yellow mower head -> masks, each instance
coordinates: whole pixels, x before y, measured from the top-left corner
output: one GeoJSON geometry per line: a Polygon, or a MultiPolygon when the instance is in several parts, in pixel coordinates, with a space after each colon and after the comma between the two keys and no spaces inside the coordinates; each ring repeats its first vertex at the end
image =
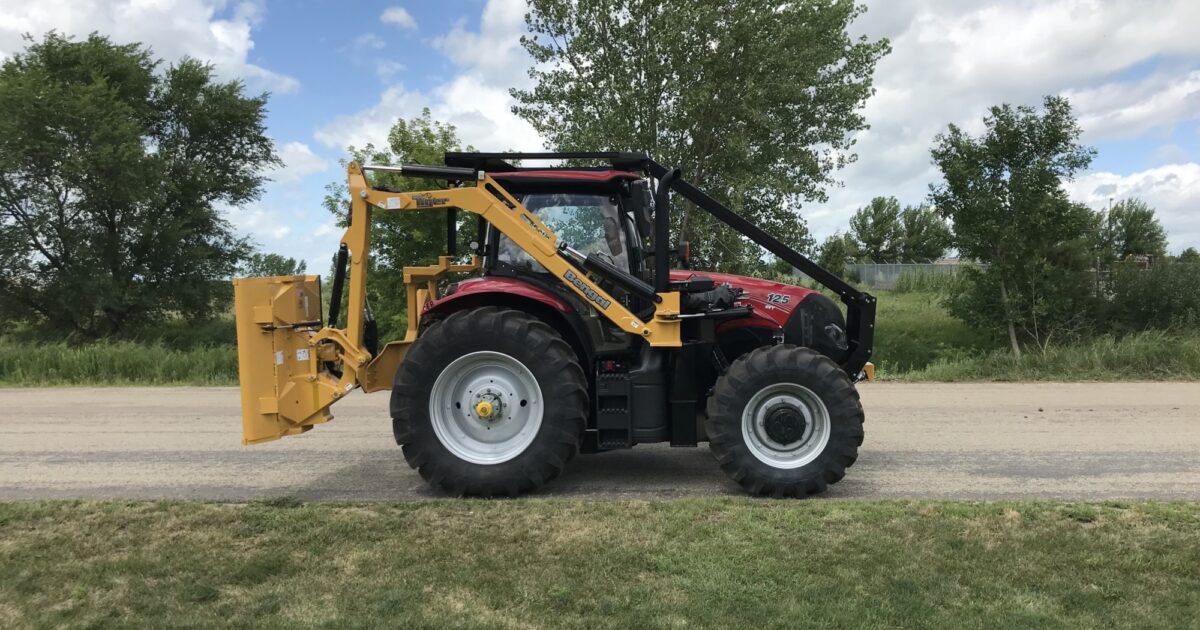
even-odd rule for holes
{"type": "Polygon", "coordinates": [[[310,343],[314,331],[322,325],[321,300],[318,275],[234,279],[234,291],[243,420],[243,442],[248,445],[308,431],[313,425],[330,420],[327,408],[337,387],[337,380],[329,374],[320,372],[316,350],[310,343]]]}

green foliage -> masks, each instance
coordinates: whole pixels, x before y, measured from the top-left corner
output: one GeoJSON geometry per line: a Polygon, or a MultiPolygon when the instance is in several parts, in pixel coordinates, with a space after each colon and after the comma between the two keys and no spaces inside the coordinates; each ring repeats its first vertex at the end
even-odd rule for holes
{"type": "Polygon", "coordinates": [[[68,385],[237,385],[238,369],[236,348],[231,345],[177,349],[164,345],[133,342],[100,342],[81,344],[34,344],[0,341],[0,385],[35,387],[68,385]]]}
{"type": "Polygon", "coordinates": [[[859,257],[873,263],[906,262],[930,262],[942,257],[951,244],[951,229],[935,210],[927,206],[907,206],[902,209],[896,197],[874,197],[870,203],[854,213],[850,220],[850,233],[857,244],[859,257]]]}
{"type": "Polygon", "coordinates": [[[899,203],[895,197],[874,197],[868,205],[856,211],[850,220],[850,233],[858,244],[860,256],[871,262],[882,263],[898,261],[904,234],[900,216],[901,212],[899,203]]]}
{"type": "Polygon", "coordinates": [[[909,372],[921,369],[945,357],[981,356],[1002,345],[997,334],[977,329],[950,315],[942,305],[945,295],[936,293],[903,293],[895,291],[878,291],[878,307],[874,351],[871,359],[878,367],[881,378],[905,378],[909,372]]]}
{"type": "Polygon", "coordinates": [[[1177,262],[1189,264],[1200,264],[1200,251],[1193,247],[1189,247],[1184,249],[1177,258],[1177,262]]]}
{"type": "Polygon", "coordinates": [[[97,34],[77,42],[52,32],[2,64],[0,80],[0,317],[45,322],[66,334],[94,337],[121,334],[173,311],[190,318],[204,318],[224,307],[230,293],[226,283],[215,281],[229,277],[250,248],[221,215],[220,206],[247,203],[260,195],[266,169],[279,163],[264,127],[266,96],[247,97],[240,82],[215,82],[211,67],[189,58],[164,68],[143,45],[117,45],[97,34]]]}
{"type": "Polygon", "coordinates": [[[1089,296],[1085,275],[1078,273],[1090,267],[1097,217],[1087,208],[1070,202],[1060,184],[1090,163],[1095,151],[1078,143],[1081,130],[1065,97],[1046,97],[1041,113],[1032,107],[993,106],[984,121],[986,129],[982,137],[973,137],[954,125],[938,136],[931,154],[945,181],[932,188],[931,198],[940,213],[953,221],[955,245],[964,256],[989,264],[987,271],[968,273],[969,294],[951,305],[955,313],[974,325],[1006,328],[1013,353],[1019,354],[1022,341],[1043,347],[1054,339],[1078,330],[1088,309],[1079,300],[1089,296]]]}
{"type": "Polygon", "coordinates": [[[303,260],[297,261],[296,259],[272,253],[256,253],[249,255],[240,268],[239,271],[242,277],[257,277],[297,275],[305,273],[306,264],[303,260]]]}
{"type": "Polygon", "coordinates": [[[1200,337],[1193,329],[1185,332],[1149,331],[1121,336],[1105,335],[1072,343],[1049,346],[1041,351],[1015,356],[1009,352],[998,350],[987,353],[966,351],[945,354],[926,367],[898,375],[903,380],[926,381],[1130,381],[1193,380],[1200,379],[1200,337]]]}
{"type": "Polygon", "coordinates": [[[1155,210],[1138,198],[1130,198],[1117,203],[1101,218],[1100,233],[1100,244],[1104,262],[1124,261],[1133,256],[1146,255],[1158,258],[1165,256],[1167,243],[1167,235],[1155,215],[1155,210]]]}
{"type": "Polygon", "coordinates": [[[1103,301],[1095,295],[1096,275],[1090,271],[1060,267],[1048,262],[1023,268],[1020,276],[1004,278],[994,266],[986,269],[970,268],[962,270],[955,292],[947,296],[945,304],[951,314],[972,326],[984,330],[1004,330],[1006,307],[1014,314],[1015,329],[1021,340],[1043,350],[1052,343],[1076,340],[1094,331],[1096,317],[1103,307],[1103,301]],[[1005,281],[1009,289],[1007,302],[1001,287],[1005,281]]]}
{"type": "Polygon", "coordinates": [[[846,266],[858,258],[858,248],[856,242],[850,235],[834,234],[826,239],[820,246],[817,262],[823,268],[840,277],[844,277],[846,273],[846,266]]]}
{"type": "Polygon", "coordinates": [[[922,270],[904,272],[898,277],[894,289],[894,293],[927,293],[945,296],[960,292],[963,288],[963,283],[959,269],[955,268],[949,271],[941,272],[922,270]]]}
{"type": "MultiPolygon", "coordinates": [[[[853,133],[867,127],[860,108],[873,91],[871,77],[877,61],[890,50],[887,42],[850,37],[848,27],[864,10],[848,0],[806,0],[798,2],[688,0],[667,4],[651,0],[531,0],[526,20],[531,34],[521,41],[537,64],[530,72],[537,84],[531,90],[514,90],[515,112],[533,125],[553,148],[570,151],[627,150],[648,152],[662,163],[682,168],[685,178],[799,251],[809,251],[814,244],[804,222],[794,211],[801,200],[824,200],[834,172],[852,160],[853,133]]],[[[687,204],[674,210],[677,238],[691,242],[696,268],[724,271],[756,271],[763,265],[759,247],[687,204]]]]}
{"type": "MultiPolygon", "coordinates": [[[[381,342],[402,337],[406,326],[406,286],[403,282],[404,266],[436,264],[438,256],[446,254],[446,220],[444,211],[409,212],[405,213],[378,211],[373,214],[371,258],[369,262],[368,299],[378,323],[381,342]]],[[[454,126],[433,120],[427,107],[421,115],[410,120],[399,119],[389,131],[386,149],[378,149],[370,144],[361,148],[349,147],[349,159],[364,164],[392,164],[396,163],[441,164],[446,151],[475,150],[471,147],[463,147],[454,126]]],[[[436,190],[441,185],[434,180],[403,177],[395,173],[375,173],[371,183],[402,191],[436,190]]],[[[343,181],[328,184],[323,206],[338,218],[339,225],[345,227],[349,208],[347,184],[343,181]]],[[[466,252],[476,233],[474,216],[459,212],[458,252],[466,252]]]]}
{"type": "Polygon", "coordinates": [[[1200,328],[1200,265],[1175,262],[1161,261],[1146,270],[1133,263],[1117,264],[1113,266],[1110,282],[1110,297],[1106,320],[1118,332],[1171,328],[1179,330],[1195,330],[1200,328]]]}
{"type": "Polygon", "coordinates": [[[950,228],[933,208],[926,206],[907,206],[900,214],[903,235],[899,245],[899,258],[904,262],[934,262],[943,257],[952,244],[952,236],[950,228]]]}

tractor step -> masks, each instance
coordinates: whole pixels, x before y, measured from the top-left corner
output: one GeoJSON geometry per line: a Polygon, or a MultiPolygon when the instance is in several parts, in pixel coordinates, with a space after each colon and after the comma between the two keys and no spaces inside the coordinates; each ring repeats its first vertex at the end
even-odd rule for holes
{"type": "Polygon", "coordinates": [[[597,362],[596,375],[595,415],[596,419],[597,445],[600,450],[608,450],[633,447],[632,434],[632,388],[627,368],[622,361],[603,359],[597,362]]]}

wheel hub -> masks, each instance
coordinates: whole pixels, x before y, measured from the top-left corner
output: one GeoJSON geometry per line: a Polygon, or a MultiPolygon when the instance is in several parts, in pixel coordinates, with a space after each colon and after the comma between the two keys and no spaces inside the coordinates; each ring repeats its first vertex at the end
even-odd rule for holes
{"type": "Polygon", "coordinates": [[[495,392],[489,391],[481,392],[475,396],[476,400],[474,407],[474,411],[477,418],[484,423],[496,421],[504,417],[504,406],[503,396],[495,392]]]}
{"type": "Polygon", "coordinates": [[[802,415],[790,407],[781,406],[768,413],[764,425],[764,430],[770,439],[780,444],[790,444],[798,440],[804,435],[807,423],[802,415]]]}

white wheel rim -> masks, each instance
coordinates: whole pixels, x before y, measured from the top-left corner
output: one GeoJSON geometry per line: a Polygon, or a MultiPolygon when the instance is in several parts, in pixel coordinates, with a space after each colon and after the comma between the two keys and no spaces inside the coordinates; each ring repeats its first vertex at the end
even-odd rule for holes
{"type": "Polygon", "coordinates": [[[750,452],[759,460],[775,468],[792,469],[804,466],[815,460],[824,450],[829,441],[831,424],[828,410],[819,396],[809,388],[793,383],[776,383],[762,389],[751,398],[744,409],[742,417],[743,440],[750,452]],[[781,443],[768,435],[766,425],[769,415],[780,410],[788,410],[803,417],[804,427],[799,439],[786,443],[781,443]]]}
{"type": "Polygon", "coordinates": [[[479,351],[462,356],[449,364],[435,380],[429,400],[429,414],[435,434],[444,447],[459,458],[477,464],[492,465],[509,461],[524,452],[536,436],[543,419],[543,402],[540,388],[531,371],[517,359],[499,352],[479,351]],[[483,401],[492,407],[491,417],[482,417],[477,411],[483,401]]]}

